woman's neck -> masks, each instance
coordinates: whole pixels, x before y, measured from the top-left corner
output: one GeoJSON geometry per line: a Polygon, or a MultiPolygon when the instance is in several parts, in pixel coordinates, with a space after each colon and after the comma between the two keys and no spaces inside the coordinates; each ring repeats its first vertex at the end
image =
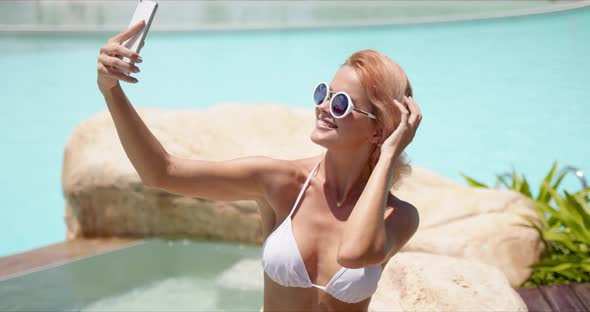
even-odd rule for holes
{"type": "Polygon", "coordinates": [[[359,148],[352,150],[345,150],[343,149],[334,151],[328,150],[324,155],[320,164],[319,173],[324,179],[325,185],[335,197],[338,207],[346,201],[353,190],[360,185],[366,184],[371,172],[368,163],[372,151],[369,146],[367,149],[359,148]]]}

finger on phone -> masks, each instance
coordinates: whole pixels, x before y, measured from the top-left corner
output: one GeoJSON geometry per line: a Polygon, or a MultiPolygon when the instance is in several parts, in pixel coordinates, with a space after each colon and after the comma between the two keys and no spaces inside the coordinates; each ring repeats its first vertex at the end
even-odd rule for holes
{"type": "Polygon", "coordinates": [[[112,56],[108,56],[104,54],[103,54],[99,56],[99,61],[105,65],[109,66],[113,68],[117,68],[118,70],[132,72],[139,72],[139,68],[124,61],[117,57],[112,56]]]}
{"type": "Polygon", "coordinates": [[[122,45],[116,45],[115,50],[119,56],[123,56],[128,58],[134,62],[139,63],[141,63],[139,54],[126,47],[122,45]]]}
{"type": "Polygon", "coordinates": [[[135,78],[124,74],[119,70],[110,66],[105,66],[109,74],[108,75],[119,80],[120,80],[131,83],[136,83],[139,81],[135,78]]]}
{"type": "Polygon", "coordinates": [[[139,68],[122,60],[118,58],[112,58],[111,62],[109,64],[112,66],[128,72],[139,72],[139,68]]]}
{"type": "Polygon", "coordinates": [[[113,37],[112,40],[113,41],[121,43],[130,38],[134,35],[144,27],[145,27],[145,22],[146,21],[142,20],[141,21],[132,26],[125,31],[113,37]]]}

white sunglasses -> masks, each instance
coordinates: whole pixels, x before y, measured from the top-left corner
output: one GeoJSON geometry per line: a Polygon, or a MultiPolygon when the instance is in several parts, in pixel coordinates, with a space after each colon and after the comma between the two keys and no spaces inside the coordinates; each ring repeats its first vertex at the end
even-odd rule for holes
{"type": "Polygon", "coordinates": [[[355,108],[353,103],[349,95],[345,92],[339,92],[332,95],[332,92],[327,84],[321,81],[314,90],[313,95],[313,100],[315,105],[319,106],[323,103],[330,98],[330,112],[333,117],[338,119],[343,118],[350,114],[353,110],[373,119],[376,119],[376,116],[370,113],[360,109],[355,108]]]}

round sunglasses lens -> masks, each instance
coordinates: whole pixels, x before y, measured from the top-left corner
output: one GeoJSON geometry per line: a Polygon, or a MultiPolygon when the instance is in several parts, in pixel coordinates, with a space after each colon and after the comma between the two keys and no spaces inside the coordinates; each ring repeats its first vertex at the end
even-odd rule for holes
{"type": "Polygon", "coordinates": [[[348,107],[348,98],[343,94],[337,94],[333,99],[331,105],[331,109],[334,114],[339,117],[341,116],[347,111],[348,107]]]}
{"type": "Polygon", "coordinates": [[[314,92],[313,98],[315,106],[316,105],[320,105],[325,100],[327,93],[327,85],[322,83],[317,86],[314,92]]]}

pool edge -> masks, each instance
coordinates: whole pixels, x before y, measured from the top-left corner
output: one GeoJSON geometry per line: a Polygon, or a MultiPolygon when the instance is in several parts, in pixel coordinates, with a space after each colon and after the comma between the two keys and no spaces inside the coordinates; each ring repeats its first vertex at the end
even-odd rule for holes
{"type": "MultiPolygon", "coordinates": [[[[156,32],[225,32],[229,31],[234,32],[278,30],[338,29],[345,28],[368,27],[376,27],[400,25],[407,25],[441,23],[472,21],[488,20],[538,15],[556,13],[578,9],[590,6],[590,0],[579,0],[571,2],[555,4],[550,7],[546,7],[516,10],[511,12],[501,13],[480,13],[458,14],[439,17],[434,16],[403,18],[391,20],[377,20],[366,22],[338,23],[331,22],[325,23],[310,23],[282,25],[253,24],[245,25],[237,24],[188,26],[184,25],[177,25],[161,26],[151,31],[156,32]]],[[[118,31],[125,25],[114,25],[97,28],[96,25],[92,25],[87,28],[80,27],[80,25],[63,25],[59,26],[49,25],[35,25],[29,24],[13,26],[15,25],[0,24],[0,34],[11,33],[105,33],[118,31]]]]}
{"type": "Polygon", "coordinates": [[[96,239],[78,239],[66,241],[49,245],[12,255],[0,257],[0,282],[19,276],[62,265],[66,263],[135,246],[146,242],[142,239],[120,238],[98,238],[96,239]]]}

